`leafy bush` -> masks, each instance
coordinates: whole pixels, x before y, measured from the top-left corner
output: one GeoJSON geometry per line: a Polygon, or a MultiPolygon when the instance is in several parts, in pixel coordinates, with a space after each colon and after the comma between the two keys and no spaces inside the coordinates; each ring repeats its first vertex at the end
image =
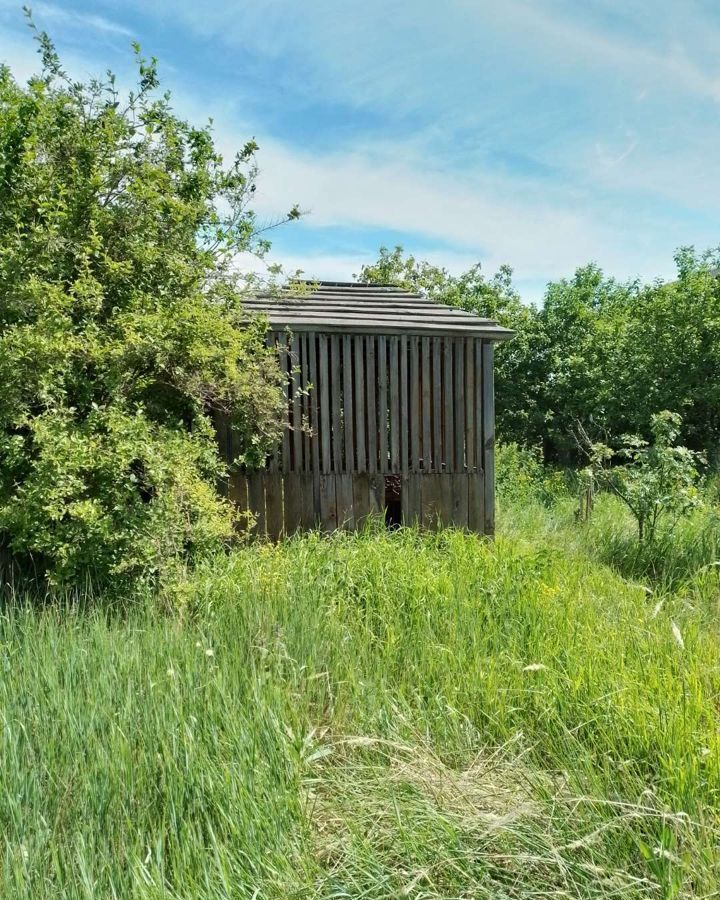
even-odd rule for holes
{"type": "Polygon", "coordinates": [[[567,495],[568,487],[565,472],[547,467],[543,463],[542,449],[538,447],[527,448],[513,442],[497,444],[496,449],[496,483],[498,494],[503,499],[511,500],[534,499],[547,505],[562,496],[567,495]]]}
{"type": "Polygon", "coordinates": [[[264,344],[262,323],[247,326],[242,314],[240,285],[229,264],[237,250],[265,251],[247,204],[255,188],[254,142],[248,143],[228,168],[215,149],[209,127],[196,128],[173,115],[168,94],[158,97],[157,65],[138,56],[139,86],[126,100],[120,97],[113,77],[78,85],[68,78],[48,37],[40,33],[41,74],[20,87],[6,67],[0,68],[0,384],[0,540],[15,557],[30,559],[52,580],[67,583],[82,577],[154,578],[191,552],[230,540],[234,514],[213,489],[224,468],[216,450],[212,421],[218,413],[228,417],[244,462],[258,462],[277,433],[281,398],[278,368],[264,344]]]}
{"type": "MultiPolygon", "coordinates": [[[[674,523],[703,502],[698,487],[699,473],[696,465],[703,460],[702,455],[685,447],[675,446],[682,423],[680,415],[668,411],[663,411],[652,416],[651,423],[653,442],[649,443],[635,436],[625,436],[623,447],[613,455],[629,460],[627,464],[600,471],[600,481],[621,500],[632,514],[637,524],[639,542],[653,540],[660,520],[670,518],[674,523]]],[[[614,454],[606,448],[595,444],[595,453],[606,459],[614,454]]]]}

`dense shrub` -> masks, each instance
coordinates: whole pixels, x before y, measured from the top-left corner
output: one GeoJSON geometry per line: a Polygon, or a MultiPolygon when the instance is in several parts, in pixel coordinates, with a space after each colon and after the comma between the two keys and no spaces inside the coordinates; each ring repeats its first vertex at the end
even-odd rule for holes
{"type": "Polygon", "coordinates": [[[172,113],[168,95],[158,96],[157,66],[137,55],[140,85],[127,99],[120,96],[113,76],[84,85],[71,82],[47,36],[39,33],[42,73],[21,87],[6,67],[0,68],[0,384],[0,541],[15,557],[30,558],[52,580],[69,582],[84,577],[153,578],[194,549],[216,545],[232,537],[232,512],[212,489],[224,470],[215,448],[212,420],[218,413],[228,416],[243,460],[256,462],[277,433],[280,404],[279,372],[264,342],[262,324],[243,327],[240,287],[229,264],[237,250],[265,250],[247,203],[254,189],[254,142],[248,143],[230,166],[225,168],[207,127],[195,128],[172,113]]]}

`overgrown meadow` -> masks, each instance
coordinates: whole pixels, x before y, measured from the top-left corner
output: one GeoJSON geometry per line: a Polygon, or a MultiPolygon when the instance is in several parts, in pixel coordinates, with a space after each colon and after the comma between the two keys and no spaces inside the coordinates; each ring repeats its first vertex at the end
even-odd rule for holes
{"type": "Polygon", "coordinates": [[[276,898],[713,897],[720,882],[720,733],[717,605],[720,589],[716,487],[706,485],[707,506],[639,552],[632,523],[616,499],[601,494],[590,523],[577,522],[574,490],[563,473],[545,474],[526,453],[500,453],[500,532],[494,543],[452,530],[423,535],[409,528],[388,533],[378,522],[359,534],[307,535],[276,545],[254,544],[200,565],[170,602],[154,599],[109,608],[80,592],[39,606],[8,590],[1,622],[0,830],[3,843],[0,895],[9,897],[276,898]]]}

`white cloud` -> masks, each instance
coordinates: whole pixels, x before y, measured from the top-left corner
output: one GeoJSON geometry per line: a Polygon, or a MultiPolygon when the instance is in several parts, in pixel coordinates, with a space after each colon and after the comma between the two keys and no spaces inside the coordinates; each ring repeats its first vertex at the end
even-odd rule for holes
{"type": "Polygon", "coordinates": [[[353,226],[391,230],[421,237],[424,244],[434,242],[452,246],[463,260],[481,261],[488,271],[508,261],[521,279],[553,278],[570,273],[576,266],[597,258],[620,274],[656,274],[671,264],[671,246],[649,256],[642,236],[638,237],[637,222],[625,217],[625,228],[619,229],[614,222],[602,222],[594,209],[570,203],[557,203],[540,188],[519,193],[517,184],[496,177],[482,178],[408,166],[402,162],[354,154],[329,154],[322,156],[300,153],[277,142],[261,141],[261,177],[256,204],[260,212],[271,216],[280,213],[295,199],[308,211],[307,224],[311,227],[353,226]]]}
{"type": "Polygon", "coordinates": [[[67,9],[55,4],[42,2],[33,4],[32,9],[38,24],[42,25],[44,20],[51,24],[81,29],[89,29],[103,33],[127,37],[133,37],[133,32],[123,25],[96,14],[89,14],[67,9]]]}

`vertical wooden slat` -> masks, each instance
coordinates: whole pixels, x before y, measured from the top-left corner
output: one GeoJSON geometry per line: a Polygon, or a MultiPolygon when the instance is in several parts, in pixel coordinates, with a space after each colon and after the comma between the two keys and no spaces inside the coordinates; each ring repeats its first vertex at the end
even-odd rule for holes
{"type": "Polygon", "coordinates": [[[350,335],[346,334],[343,337],[343,401],[344,425],[345,471],[354,471],[355,463],[354,447],[353,396],[352,357],[352,345],[350,335]]]}
{"type": "Polygon", "coordinates": [[[359,334],[353,336],[354,352],[354,396],[356,465],[356,471],[367,471],[366,456],[366,408],[365,399],[366,393],[364,355],[364,336],[359,334]]]}
{"type": "MultiPolygon", "coordinates": [[[[267,347],[275,352],[278,365],[282,374],[283,385],[282,389],[285,396],[285,406],[284,419],[287,419],[287,372],[284,359],[279,353],[278,342],[278,332],[274,331],[268,331],[265,336],[265,343],[267,347]]],[[[265,471],[277,471],[279,466],[279,458],[282,452],[282,444],[287,434],[287,430],[283,421],[283,428],[281,437],[279,443],[270,449],[265,460],[265,471]]]]}
{"type": "Polygon", "coordinates": [[[452,525],[454,474],[443,473],[439,478],[439,486],[438,507],[439,519],[442,526],[452,525]]]}
{"type": "Polygon", "coordinates": [[[282,440],[282,451],[275,468],[281,471],[289,471],[291,467],[292,411],[293,389],[292,363],[290,349],[288,345],[288,338],[286,334],[278,334],[276,345],[280,363],[284,378],[284,391],[286,395],[286,409],[282,440]]]}
{"type": "Polygon", "coordinates": [[[412,415],[409,405],[408,372],[408,340],[406,335],[401,335],[399,339],[400,400],[398,415],[400,443],[400,472],[406,475],[409,470],[409,444],[410,440],[409,427],[412,415]]]}
{"type": "Polygon", "coordinates": [[[387,342],[385,336],[381,335],[377,339],[378,394],[378,407],[377,412],[378,426],[379,472],[383,474],[389,472],[388,461],[388,388],[387,365],[387,342]]]}
{"type": "Polygon", "coordinates": [[[421,362],[422,396],[422,452],[423,464],[422,469],[426,472],[431,470],[433,465],[433,456],[431,438],[432,415],[431,408],[431,396],[432,378],[430,348],[430,339],[424,336],[421,340],[421,349],[422,353],[421,362]]]}
{"type": "Polygon", "coordinates": [[[283,514],[284,522],[283,531],[286,536],[290,536],[303,526],[303,480],[308,477],[302,472],[294,471],[286,474],[283,479],[283,514]]]}
{"type": "Polygon", "coordinates": [[[444,476],[435,472],[422,475],[422,523],[424,528],[429,529],[433,529],[437,528],[440,514],[440,501],[442,480],[444,476]]]}
{"type": "Polygon", "coordinates": [[[320,485],[319,420],[318,375],[317,344],[315,333],[309,332],[308,337],[308,368],[311,386],[309,401],[311,433],[310,444],[310,456],[311,462],[310,467],[313,474],[314,508],[320,510],[320,485]]]}
{"type": "Polygon", "coordinates": [[[435,336],[432,340],[432,389],[433,444],[432,471],[441,472],[444,459],[442,443],[442,387],[441,364],[441,338],[435,336]]]}
{"type": "Polygon", "coordinates": [[[292,335],[290,351],[290,361],[292,374],[291,379],[291,417],[292,439],[292,460],[285,460],[283,471],[301,472],[303,466],[302,457],[302,414],[299,390],[301,385],[300,368],[300,340],[298,335],[292,335]]]}
{"type": "Polygon", "coordinates": [[[350,530],[354,527],[353,494],[353,480],[356,476],[352,473],[340,473],[335,475],[336,508],[337,512],[337,527],[350,530]]]}
{"type": "Polygon", "coordinates": [[[311,473],[303,473],[302,478],[302,512],[301,527],[304,529],[313,529],[318,527],[319,521],[319,489],[316,488],[316,481],[315,476],[311,473]]]}
{"type": "Polygon", "coordinates": [[[465,362],[464,345],[462,339],[453,339],[454,347],[453,351],[454,357],[454,378],[453,382],[454,394],[454,420],[455,442],[455,472],[465,472],[465,362]]]}
{"type": "Polygon", "coordinates": [[[445,472],[455,472],[454,457],[454,407],[453,384],[452,343],[452,339],[446,337],[443,341],[443,406],[444,428],[444,450],[445,472]]]}
{"type": "Polygon", "coordinates": [[[421,441],[422,411],[420,397],[420,362],[419,358],[420,348],[420,340],[418,336],[411,336],[409,343],[410,365],[409,403],[408,420],[410,428],[410,470],[416,473],[420,471],[421,441]]]}
{"type": "Polygon", "coordinates": [[[313,459],[312,448],[312,415],[310,409],[310,405],[312,401],[311,394],[315,394],[312,388],[312,377],[310,373],[310,335],[306,332],[300,335],[300,354],[302,358],[302,384],[305,392],[302,399],[303,413],[303,471],[312,472],[313,459]]]}
{"type": "Polygon", "coordinates": [[[399,359],[399,340],[398,336],[391,336],[389,340],[390,394],[389,402],[390,424],[390,471],[398,474],[400,467],[400,431],[401,427],[400,412],[400,382],[399,359]]]}
{"type": "Polygon", "coordinates": [[[255,524],[251,533],[255,536],[264,537],[266,533],[265,518],[265,503],[264,476],[264,472],[252,472],[248,474],[248,506],[255,519],[255,524]]]}
{"type": "Polygon", "coordinates": [[[336,480],[337,476],[335,474],[319,475],[319,521],[320,529],[324,532],[331,532],[337,529],[336,485],[336,480]]]}
{"type": "Polygon", "coordinates": [[[352,491],[353,507],[354,525],[356,529],[361,529],[364,525],[371,512],[371,476],[366,473],[357,473],[352,476],[352,491]]]}
{"type": "Polygon", "coordinates": [[[410,526],[416,525],[421,522],[422,514],[422,480],[425,476],[419,472],[410,472],[403,482],[401,499],[402,501],[402,513],[403,523],[410,526]]]}
{"type": "Polygon", "coordinates": [[[494,450],[495,440],[493,368],[494,344],[485,340],[482,345],[483,367],[483,425],[484,489],[484,533],[493,536],[495,529],[494,496],[494,450]]]}
{"type": "Polygon", "coordinates": [[[267,535],[270,540],[279,540],[283,532],[283,494],[282,490],[283,480],[281,473],[266,473],[264,477],[265,483],[265,499],[266,503],[265,514],[265,526],[267,535]]]}
{"type": "Polygon", "coordinates": [[[468,528],[472,531],[482,534],[484,531],[484,476],[482,471],[476,471],[468,475],[468,528]]]}
{"type": "Polygon", "coordinates": [[[465,339],[465,390],[464,394],[465,404],[465,442],[466,464],[468,473],[474,471],[476,464],[475,458],[474,429],[475,398],[474,377],[474,354],[473,339],[465,339]]]}
{"type": "Polygon", "coordinates": [[[474,339],[474,369],[475,373],[474,386],[474,429],[475,463],[476,471],[482,471],[484,466],[482,426],[483,414],[482,385],[482,371],[483,367],[482,354],[482,341],[478,339],[474,339]]]}
{"type": "Polygon", "coordinates": [[[228,498],[236,507],[241,517],[239,527],[244,528],[247,524],[246,519],[248,508],[248,489],[247,478],[244,473],[238,472],[231,472],[229,477],[228,494],[228,498]]]}
{"type": "Polygon", "coordinates": [[[453,484],[452,487],[452,513],[451,518],[452,524],[456,527],[464,529],[468,529],[469,513],[469,506],[468,483],[469,477],[464,471],[451,476],[453,484]]]}
{"type": "Polygon", "coordinates": [[[321,469],[324,474],[331,472],[331,448],[330,444],[331,436],[330,402],[328,341],[326,335],[320,334],[318,338],[318,349],[320,408],[319,423],[321,456],[321,469]]]}
{"type": "Polygon", "coordinates": [[[330,398],[332,422],[332,470],[337,473],[343,471],[344,466],[342,420],[342,393],[343,389],[342,372],[342,358],[341,337],[337,334],[332,334],[330,338],[331,364],[331,389],[330,398]]]}
{"type": "Polygon", "coordinates": [[[366,338],[366,379],[367,387],[366,394],[368,454],[367,467],[370,474],[378,471],[378,433],[377,408],[376,353],[376,337],[369,334],[366,338]]]}

